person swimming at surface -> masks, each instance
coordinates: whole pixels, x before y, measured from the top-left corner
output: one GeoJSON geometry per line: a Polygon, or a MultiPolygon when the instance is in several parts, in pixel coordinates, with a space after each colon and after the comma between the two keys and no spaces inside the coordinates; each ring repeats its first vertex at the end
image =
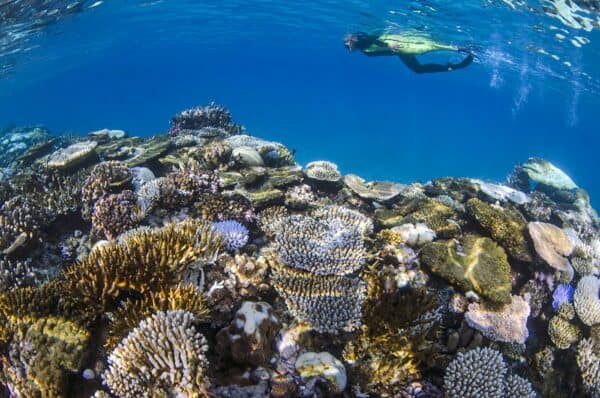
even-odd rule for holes
{"type": "Polygon", "coordinates": [[[362,32],[345,35],[344,44],[347,49],[351,51],[358,50],[369,56],[387,56],[394,55],[398,56],[407,67],[416,73],[421,74],[426,73],[447,72],[465,68],[473,62],[474,56],[470,51],[451,45],[447,45],[439,43],[425,37],[407,34],[369,34],[362,32]],[[437,64],[433,63],[421,64],[417,58],[418,55],[429,53],[435,51],[448,51],[466,53],[467,55],[461,62],[455,63],[437,64]]]}

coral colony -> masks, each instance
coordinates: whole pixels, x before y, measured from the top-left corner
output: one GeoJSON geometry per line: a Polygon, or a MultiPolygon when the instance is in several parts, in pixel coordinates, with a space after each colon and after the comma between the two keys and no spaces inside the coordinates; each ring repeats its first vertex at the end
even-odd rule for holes
{"type": "Polygon", "coordinates": [[[129,137],[124,131],[103,129],[81,137],[55,137],[42,127],[5,129],[0,139],[12,146],[0,156],[0,396],[25,397],[420,397],[483,398],[600,396],[600,242],[597,217],[586,194],[567,175],[546,160],[533,158],[517,166],[505,185],[465,178],[439,178],[426,183],[401,184],[387,181],[369,181],[341,171],[333,162],[316,160],[302,168],[284,145],[248,135],[225,108],[210,103],[175,114],[168,133],[148,138],[129,137]]]}

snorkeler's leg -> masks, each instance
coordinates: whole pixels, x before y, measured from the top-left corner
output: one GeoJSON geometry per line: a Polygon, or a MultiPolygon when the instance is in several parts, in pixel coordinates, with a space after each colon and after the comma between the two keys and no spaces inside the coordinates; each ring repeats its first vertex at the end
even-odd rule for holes
{"type": "Polygon", "coordinates": [[[451,71],[452,64],[443,65],[441,64],[421,64],[415,56],[411,55],[404,55],[399,55],[399,57],[406,66],[414,72],[418,74],[428,73],[445,72],[451,71]]]}
{"type": "Polygon", "coordinates": [[[473,61],[474,60],[474,56],[472,53],[468,53],[464,60],[459,63],[455,64],[453,64],[449,63],[448,65],[454,70],[465,68],[470,65],[473,61]]]}

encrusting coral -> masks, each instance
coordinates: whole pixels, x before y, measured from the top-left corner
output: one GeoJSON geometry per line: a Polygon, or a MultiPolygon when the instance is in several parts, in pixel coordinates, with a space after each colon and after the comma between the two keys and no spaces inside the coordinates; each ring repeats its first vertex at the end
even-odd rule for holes
{"type": "Polygon", "coordinates": [[[454,240],[432,242],[424,246],[420,254],[420,259],[433,273],[437,274],[466,291],[472,290],[495,302],[502,303],[509,303],[511,299],[511,269],[504,250],[489,238],[472,235],[466,235],[460,245],[454,240]]]}
{"type": "Polygon", "coordinates": [[[208,363],[205,355],[208,348],[206,340],[195,328],[196,319],[193,314],[182,310],[160,311],[143,320],[139,324],[108,356],[108,368],[102,376],[104,382],[113,394],[122,398],[153,397],[171,397],[176,396],[197,397],[206,396],[207,383],[206,370],[208,363]]]}

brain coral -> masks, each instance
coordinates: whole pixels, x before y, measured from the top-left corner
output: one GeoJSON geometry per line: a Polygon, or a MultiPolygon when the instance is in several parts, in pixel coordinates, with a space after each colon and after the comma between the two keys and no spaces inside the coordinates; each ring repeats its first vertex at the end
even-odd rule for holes
{"type": "Polygon", "coordinates": [[[478,348],[461,353],[448,365],[444,378],[444,387],[446,391],[446,396],[450,398],[500,398],[504,397],[504,378],[507,371],[507,368],[501,353],[490,348],[478,348]]]}
{"type": "Polygon", "coordinates": [[[599,296],[600,284],[600,279],[591,275],[585,276],[579,281],[573,297],[573,303],[577,314],[583,323],[589,326],[592,326],[600,323],[600,300],[599,296]]]}
{"type": "Polygon", "coordinates": [[[165,312],[160,311],[140,323],[108,356],[108,368],[103,375],[104,382],[113,394],[123,398],[152,397],[199,397],[205,386],[205,372],[208,362],[205,356],[208,347],[205,339],[194,327],[195,318],[191,313],[179,310],[165,312]]]}
{"type": "Polygon", "coordinates": [[[283,296],[290,311],[298,320],[321,332],[336,333],[341,330],[351,331],[356,329],[360,326],[362,305],[366,298],[366,286],[361,280],[334,275],[326,276],[318,276],[305,272],[295,271],[286,267],[276,267],[273,271],[273,284],[279,294],[283,296]]]}

